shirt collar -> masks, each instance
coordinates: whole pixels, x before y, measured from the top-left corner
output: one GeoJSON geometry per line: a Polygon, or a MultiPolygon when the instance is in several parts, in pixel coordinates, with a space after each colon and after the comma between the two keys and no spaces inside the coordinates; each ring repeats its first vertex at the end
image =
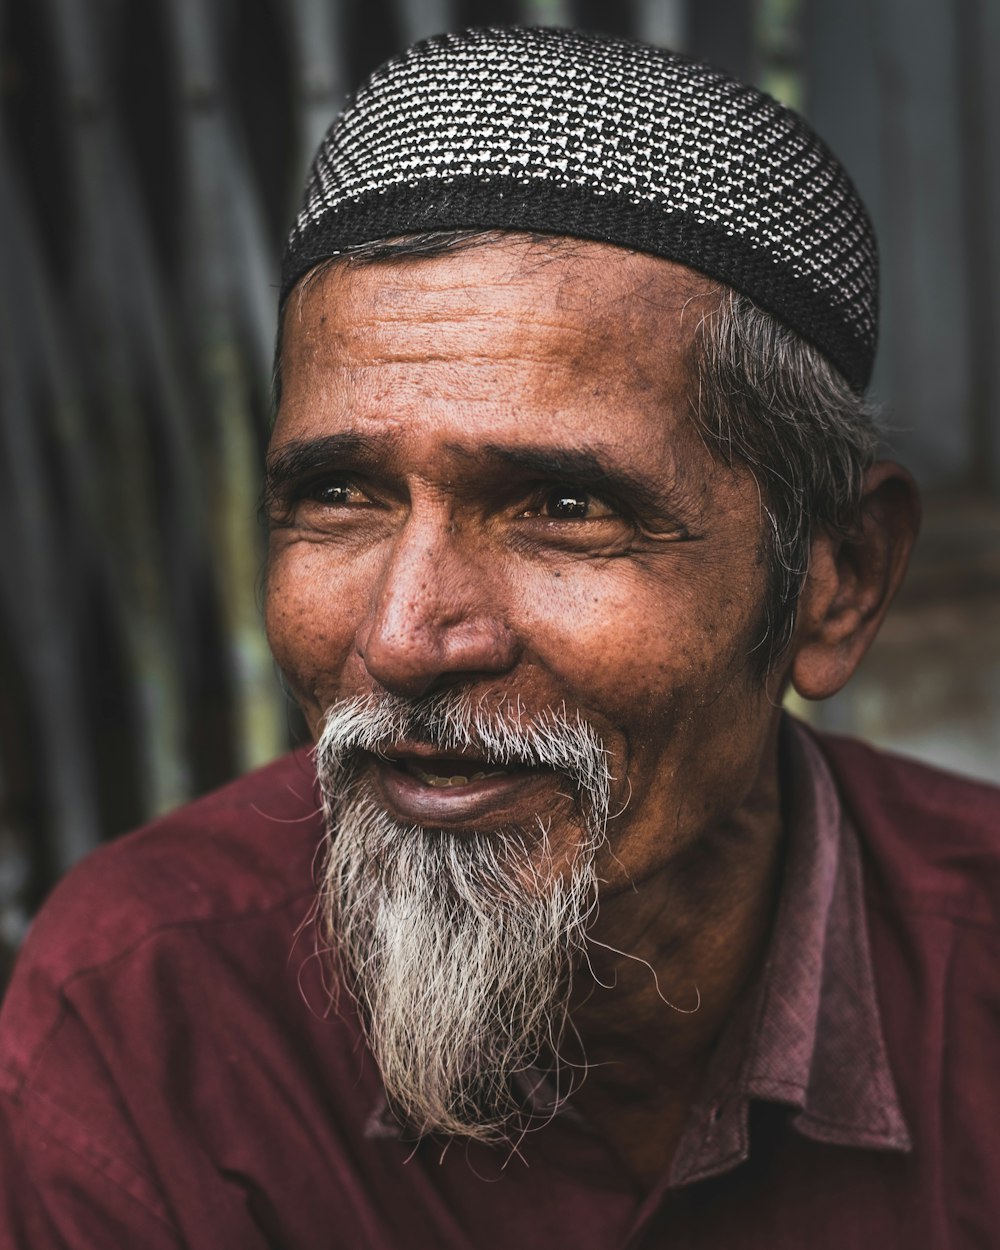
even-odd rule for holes
{"type": "Polygon", "coordinates": [[[867,930],[857,836],[841,806],[835,784],[818,746],[806,730],[786,717],[782,745],[783,779],[786,789],[787,858],[769,952],[757,985],[728,1025],[709,1067],[705,1096],[691,1112],[671,1168],[670,1186],[682,1185],[725,1172],[749,1157],[749,1108],[753,1100],[784,1103],[794,1109],[792,1123],[803,1136],[840,1145],[906,1151],[912,1144],[898,1101],[881,1030],[867,930]]]}
{"type": "MultiPolygon", "coordinates": [[[[793,1109],[792,1125],[807,1138],[851,1147],[908,1151],[912,1144],[898,1100],[881,1029],[867,929],[858,837],[841,805],[833,778],[815,741],[804,728],[786,716],[781,734],[787,853],[774,928],[762,973],[729,1021],[709,1066],[704,1093],[690,1113],[666,1183],[672,1188],[724,1173],[749,1158],[749,1111],[753,1100],[783,1103],[793,1109]]],[[[583,1123],[570,1103],[557,1108],[544,1077],[532,1072],[522,1076],[524,1099],[538,1111],[583,1123]]],[[[366,1137],[400,1137],[401,1129],[381,1096],[365,1128],[366,1137]]]]}

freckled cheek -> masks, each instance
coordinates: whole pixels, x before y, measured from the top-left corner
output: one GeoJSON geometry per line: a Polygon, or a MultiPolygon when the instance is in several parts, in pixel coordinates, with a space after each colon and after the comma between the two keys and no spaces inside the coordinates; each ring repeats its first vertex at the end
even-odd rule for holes
{"type": "Polygon", "coordinates": [[[586,714],[596,715],[625,751],[635,814],[640,808],[656,822],[671,818],[686,791],[696,789],[707,759],[715,758],[732,722],[744,712],[745,684],[732,671],[733,647],[740,627],[734,613],[720,621],[717,599],[689,588],[651,584],[635,576],[601,579],[599,570],[587,565],[577,576],[565,573],[533,600],[544,607],[527,627],[542,664],[553,674],[555,687],[586,714]]]}
{"type": "Polygon", "coordinates": [[[324,553],[321,547],[307,551],[292,547],[283,552],[273,553],[269,561],[265,605],[265,626],[273,655],[301,702],[323,705],[331,693],[331,686],[354,651],[355,638],[365,609],[364,601],[356,592],[355,580],[345,574],[343,567],[324,553]]]}
{"type": "Polygon", "coordinates": [[[654,722],[666,714],[674,693],[702,668],[706,660],[677,615],[677,603],[638,587],[632,578],[602,580],[591,567],[574,576],[572,572],[523,590],[524,602],[534,610],[525,628],[542,663],[559,677],[560,684],[582,708],[591,707],[621,726],[634,725],[636,721],[654,722]]]}

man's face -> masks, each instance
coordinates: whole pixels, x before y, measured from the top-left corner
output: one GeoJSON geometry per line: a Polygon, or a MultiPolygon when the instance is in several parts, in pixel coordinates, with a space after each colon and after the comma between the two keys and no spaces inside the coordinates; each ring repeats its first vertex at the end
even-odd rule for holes
{"type": "MultiPolygon", "coordinates": [[[[514,238],[438,258],[335,267],[289,302],[282,351],[283,397],[270,448],[272,529],[266,611],[271,646],[317,737],[330,705],[353,696],[388,693],[412,700],[449,689],[528,721],[552,708],[591,725],[608,752],[611,780],[609,837],[598,864],[602,896],[618,893],[658,871],[709,830],[724,828],[753,797],[774,722],[773,691],[754,679],[748,657],[759,640],[766,573],[760,498],[752,476],[725,468],[707,452],[692,422],[691,347],[698,321],[716,305],[710,284],[677,265],[598,244],[573,243],[548,249],[514,238]]],[[[580,836],[564,774],[546,768],[498,770],[491,759],[447,757],[406,739],[358,761],[360,786],[372,802],[404,825],[452,832],[547,826],[551,854],[562,865],[571,861],[580,836]]]]}

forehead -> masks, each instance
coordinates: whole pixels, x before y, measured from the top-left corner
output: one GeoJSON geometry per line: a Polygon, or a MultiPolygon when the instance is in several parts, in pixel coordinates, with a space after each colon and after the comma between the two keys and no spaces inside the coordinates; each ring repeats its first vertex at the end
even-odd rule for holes
{"type": "Polygon", "coordinates": [[[468,437],[493,421],[516,425],[519,434],[579,438],[585,422],[588,435],[617,441],[645,422],[649,433],[666,433],[670,415],[687,410],[691,401],[693,340],[700,320],[718,301],[717,287],[680,265],[607,245],[573,240],[540,241],[514,236],[440,256],[335,264],[291,294],[285,315],[282,344],[282,403],[275,437],[306,437],[350,410],[353,421],[373,419],[408,432],[434,423],[442,437],[453,434],[456,420],[468,437]]]}

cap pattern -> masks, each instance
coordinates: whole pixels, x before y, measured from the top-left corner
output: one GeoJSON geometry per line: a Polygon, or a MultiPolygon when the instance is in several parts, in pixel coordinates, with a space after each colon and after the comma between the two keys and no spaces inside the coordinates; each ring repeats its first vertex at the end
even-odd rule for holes
{"type": "Polygon", "coordinates": [[[282,269],[282,298],[315,263],[355,244],[412,232],[457,228],[500,228],[547,232],[607,242],[676,260],[744,293],[818,347],[858,391],[869,382],[876,342],[877,262],[874,234],[863,206],[843,168],[799,117],[764,94],[698,62],[639,43],[563,29],[489,28],[426,39],[376,71],[329,130],[316,154],[300,212],[288,241],[282,269]]]}

